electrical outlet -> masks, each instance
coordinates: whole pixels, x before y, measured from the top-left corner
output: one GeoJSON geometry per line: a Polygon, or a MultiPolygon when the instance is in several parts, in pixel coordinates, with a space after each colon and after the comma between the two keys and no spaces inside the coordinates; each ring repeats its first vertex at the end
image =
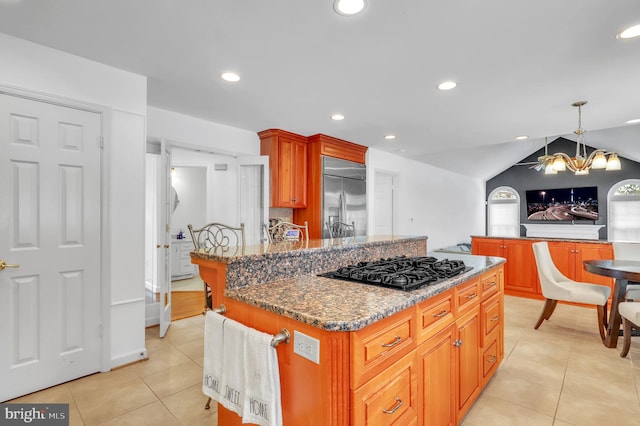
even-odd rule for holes
{"type": "Polygon", "coordinates": [[[293,336],[294,352],[295,353],[319,365],[319,358],[320,344],[319,340],[294,330],[293,336]]]}

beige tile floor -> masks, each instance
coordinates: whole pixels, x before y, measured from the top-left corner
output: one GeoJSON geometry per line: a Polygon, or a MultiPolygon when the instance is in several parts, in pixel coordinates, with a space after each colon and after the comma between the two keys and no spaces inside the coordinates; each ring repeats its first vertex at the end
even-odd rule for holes
{"type": "MultiPolygon", "coordinates": [[[[464,426],[561,425],[640,425],[640,338],[635,338],[628,359],[619,358],[619,349],[607,349],[601,344],[596,326],[595,310],[560,304],[553,316],[536,331],[533,326],[542,306],[540,301],[505,297],[505,359],[495,376],[464,420],[464,426]]],[[[159,340],[157,327],[148,329],[146,335],[150,360],[106,373],[93,375],[20,398],[10,402],[65,402],[70,404],[70,425],[217,425],[217,413],[214,406],[209,410],[203,410],[205,399],[201,392],[201,372],[203,357],[203,316],[197,316],[172,323],[166,338],[159,340]]]]}

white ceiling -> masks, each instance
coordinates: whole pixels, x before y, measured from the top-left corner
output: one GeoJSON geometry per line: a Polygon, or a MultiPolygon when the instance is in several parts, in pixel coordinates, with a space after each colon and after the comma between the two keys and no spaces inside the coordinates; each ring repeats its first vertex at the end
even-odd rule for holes
{"type": "Polygon", "coordinates": [[[640,117],[640,39],[616,40],[615,33],[640,21],[640,0],[369,0],[365,12],[352,18],[334,14],[331,0],[0,0],[0,31],[148,77],[148,104],[154,106],[257,132],[269,128],[279,128],[306,135],[322,133],[422,161],[474,177],[489,178],[543,146],[543,137],[571,136],[577,125],[577,111],[570,103],[587,99],[582,116],[588,145],[614,151],[640,162],[640,125],[625,125],[623,121],[640,117]],[[436,84],[449,78],[458,82],[458,88],[447,92],[437,91],[436,84]],[[223,82],[218,76],[229,69],[241,74],[239,83],[223,82]],[[330,121],[329,116],[338,111],[347,117],[341,122],[330,121]],[[398,135],[393,143],[382,139],[387,132],[398,135]],[[525,134],[531,139],[517,142],[515,136],[525,134]]]}

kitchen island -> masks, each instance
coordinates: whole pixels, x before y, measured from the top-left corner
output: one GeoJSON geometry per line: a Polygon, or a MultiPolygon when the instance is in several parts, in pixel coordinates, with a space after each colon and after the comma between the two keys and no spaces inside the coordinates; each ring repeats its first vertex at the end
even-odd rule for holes
{"type": "MultiPolygon", "coordinates": [[[[291,425],[428,424],[450,421],[454,425],[461,420],[497,367],[503,355],[502,258],[431,253],[435,257],[461,258],[471,270],[455,277],[409,292],[321,277],[316,274],[354,263],[402,255],[423,257],[427,254],[425,237],[361,237],[345,241],[313,240],[303,246],[279,245],[248,247],[235,253],[191,252],[192,262],[199,265],[202,278],[212,287],[214,306],[225,304],[227,316],[256,329],[273,334],[286,327],[292,335],[292,343],[278,346],[284,425],[291,425]],[[308,344],[296,352],[308,352],[303,356],[293,351],[297,337],[308,344]]],[[[241,424],[241,418],[219,406],[219,425],[241,424]]]]}

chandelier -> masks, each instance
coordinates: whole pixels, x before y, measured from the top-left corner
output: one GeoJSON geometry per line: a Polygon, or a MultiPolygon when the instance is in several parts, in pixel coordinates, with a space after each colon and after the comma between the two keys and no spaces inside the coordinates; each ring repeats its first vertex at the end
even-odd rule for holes
{"type": "Polygon", "coordinates": [[[597,149],[587,156],[586,145],[584,141],[584,135],[585,131],[581,126],[581,107],[587,103],[587,101],[577,101],[571,105],[578,108],[578,129],[573,132],[577,135],[576,152],[574,158],[562,152],[549,155],[545,152],[544,161],[545,159],[545,174],[555,174],[560,171],[564,171],[568,169],[576,175],[588,175],[590,169],[604,169],[608,171],[621,170],[621,163],[616,153],[607,153],[602,149],[597,149]]]}

